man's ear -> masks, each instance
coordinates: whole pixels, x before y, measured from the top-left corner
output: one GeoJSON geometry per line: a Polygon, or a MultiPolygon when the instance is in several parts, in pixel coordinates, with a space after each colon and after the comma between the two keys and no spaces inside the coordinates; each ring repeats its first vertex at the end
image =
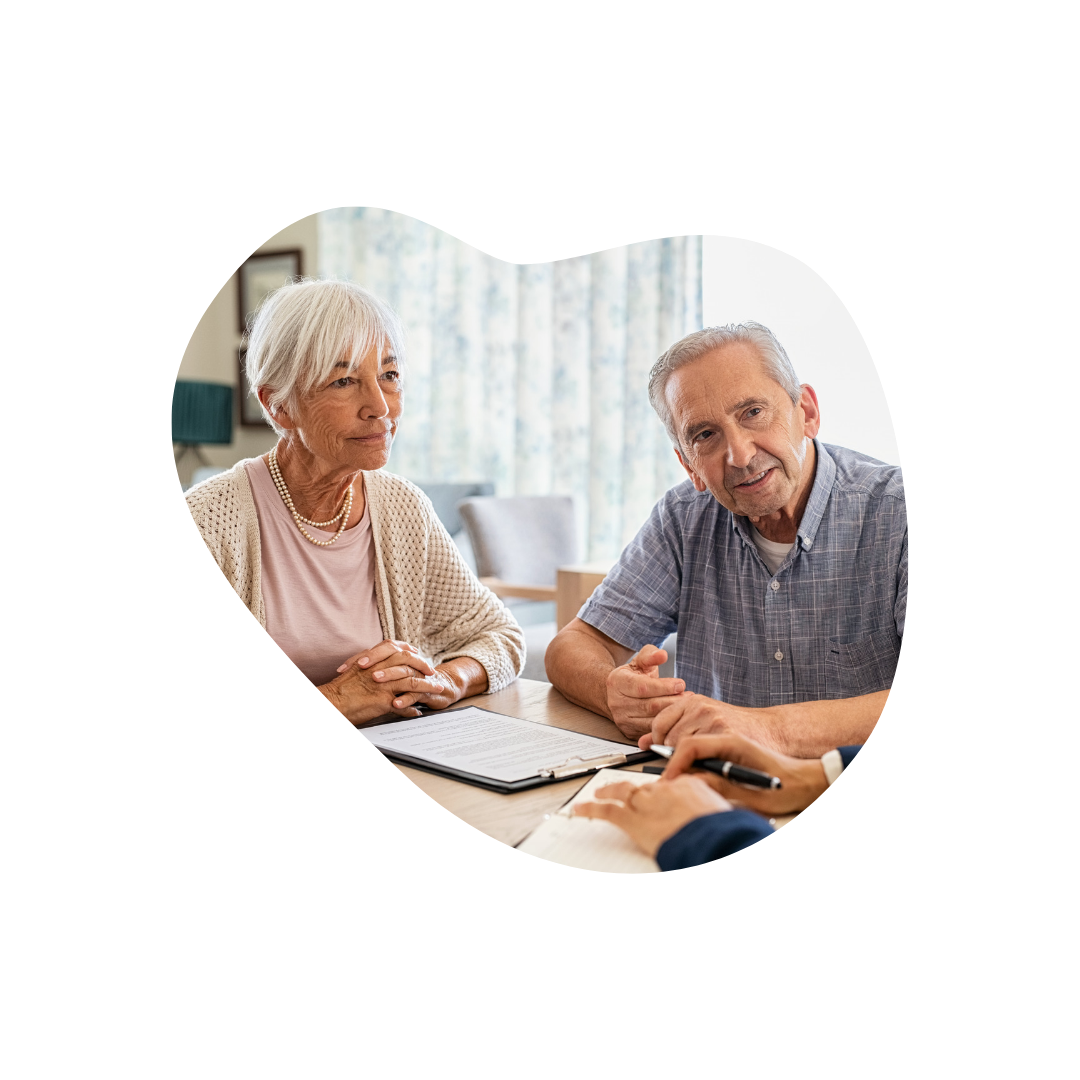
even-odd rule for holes
{"type": "Polygon", "coordinates": [[[813,387],[808,384],[802,384],[799,406],[803,410],[804,420],[804,435],[811,439],[817,436],[820,426],[820,410],[817,397],[813,387]]]}
{"type": "Polygon", "coordinates": [[[271,414],[275,422],[285,429],[293,429],[295,425],[283,407],[279,406],[276,409],[269,404],[269,397],[273,392],[272,388],[266,387],[260,387],[257,391],[257,397],[267,412],[271,414]]]}
{"type": "Polygon", "coordinates": [[[692,480],[697,491],[703,493],[706,489],[706,484],[686,461],[678,448],[674,448],[677,458],[684,469],[692,480]]]}

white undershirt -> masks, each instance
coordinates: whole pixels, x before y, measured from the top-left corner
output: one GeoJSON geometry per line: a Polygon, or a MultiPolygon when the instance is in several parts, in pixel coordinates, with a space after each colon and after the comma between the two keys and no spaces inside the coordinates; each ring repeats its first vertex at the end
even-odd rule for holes
{"type": "Polygon", "coordinates": [[[765,538],[755,527],[751,525],[752,538],[758,550],[769,569],[771,573],[775,575],[795,543],[776,543],[765,538]]]}

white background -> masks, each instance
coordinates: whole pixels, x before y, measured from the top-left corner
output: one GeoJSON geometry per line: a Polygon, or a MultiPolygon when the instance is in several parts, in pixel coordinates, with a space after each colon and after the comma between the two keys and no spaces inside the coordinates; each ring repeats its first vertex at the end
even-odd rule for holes
{"type": "MultiPolygon", "coordinates": [[[[1078,595],[1067,553],[1050,560],[1026,541],[1051,526],[1063,553],[1076,533],[1076,285],[1075,40],[1067,5],[879,4],[663,5],[355,5],[303,23],[294,10],[197,3],[186,9],[13,5],[2,81],[8,96],[5,244],[0,297],[5,306],[4,543],[0,797],[4,886],[2,1055],[10,1076],[273,1080],[447,1076],[628,1078],[707,1074],[847,1078],[1062,1076],[1075,1067],[1076,817],[1078,595]],[[169,290],[172,204],[308,204],[910,205],[912,372],[910,392],[912,875],[900,877],[170,877],[168,745],[170,678],[260,676],[231,669],[226,649],[171,671],[169,290]]],[[[816,380],[778,324],[801,378],[816,380]]],[[[197,618],[177,580],[178,615],[197,618]]]]}
{"type": "Polygon", "coordinates": [[[819,436],[824,442],[848,447],[892,464],[901,464],[883,390],[864,340],[840,299],[814,271],[796,259],[765,245],[729,237],[706,236],[703,240],[703,321],[705,326],[756,321],[770,328],[785,349],[799,379],[815,388],[823,415],[819,436]]]}

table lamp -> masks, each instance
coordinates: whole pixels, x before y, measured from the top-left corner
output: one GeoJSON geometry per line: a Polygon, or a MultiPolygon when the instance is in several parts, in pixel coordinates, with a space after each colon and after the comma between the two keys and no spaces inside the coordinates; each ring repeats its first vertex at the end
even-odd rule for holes
{"type": "Polygon", "coordinates": [[[232,442],[233,419],[233,388],[228,385],[196,381],[176,380],[172,407],[172,441],[179,446],[174,457],[177,464],[187,450],[192,449],[202,465],[209,465],[199,448],[202,444],[228,444],[232,442]]]}

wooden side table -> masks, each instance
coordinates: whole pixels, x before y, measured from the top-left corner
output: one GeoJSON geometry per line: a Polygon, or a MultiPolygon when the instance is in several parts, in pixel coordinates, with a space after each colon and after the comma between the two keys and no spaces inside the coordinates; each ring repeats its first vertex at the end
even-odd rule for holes
{"type": "Polygon", "coordinates": [[[612,561],[600,561],[561,567],[557,571],[556,598],[556,628],[561,629],[575,617],[579,609],[603,580],[613,565],[612,561]]]}

